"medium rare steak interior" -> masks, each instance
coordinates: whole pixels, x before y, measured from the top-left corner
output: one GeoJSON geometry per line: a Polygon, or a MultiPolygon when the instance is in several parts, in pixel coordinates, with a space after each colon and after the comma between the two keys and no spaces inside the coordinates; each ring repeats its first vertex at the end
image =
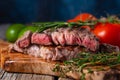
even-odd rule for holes
{"type": "Polygon", "coordinates": [[[120,49],[116,46],[114,46],[107,44],[100,44],[99,40],[90,30],[83,28],[79,27],[75,28],[64,27],[66,28],[61,27],[63,28],[58,28],[54,30],[50,29],[48,29],[40,33],[39,32],[35,32],[33,33],[30,31],[25,32],[25,34],[17,40],[14,44],[10,45],[10,52],[15,51],[23,53],[28,53],[26,54],[32,55],[36,57],[40,57],[44,59],[51,60],[59,60],[61,61],[66,60],[70,60],[70,59],[79,57],[79,53],[84,52],[94,53],[105,52],[118,52],[119,50],[120,49]]]}

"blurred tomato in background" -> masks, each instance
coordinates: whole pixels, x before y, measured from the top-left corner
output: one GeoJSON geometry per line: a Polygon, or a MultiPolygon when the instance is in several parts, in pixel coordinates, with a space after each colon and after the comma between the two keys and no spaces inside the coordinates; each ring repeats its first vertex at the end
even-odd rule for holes
{"type": "Polygon", "coordinates": [[[91,14],[89,13],[82,13],[80,14],[79,14],[72,19],[71,19],[66,22],[73,22],[82,21],[83,22],[91,20],[97,20],[97,18],[91,14]]]}

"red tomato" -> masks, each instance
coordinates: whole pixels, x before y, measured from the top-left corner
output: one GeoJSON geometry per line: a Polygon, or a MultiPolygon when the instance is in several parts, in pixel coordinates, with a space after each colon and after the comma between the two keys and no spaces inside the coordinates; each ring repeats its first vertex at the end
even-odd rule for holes
{"type": "Polygon", "coordinates": [[[74,18],[77,22],[78,20],[83,21],[92,20],[96,20],[96,17],[91,14],[87,13],[83,13],[78,15],[74,18]]]}
{"type": "Polygon", "coordinates": [[[119,46],[120,49],[120,24],[109,23],[107,22],[105,23],[98,23],[95,27],[93,31],[94,34],[99,37],[101,42],[104,43],[106,43],[114,45],[119,46]]]}
{"type": "Polygon", "coordinates": [[[72,19],[71,19],[66,22],[76,22],[76,20],[72,19]]]}
{"type": "Polygon", "coordinates": [[[78,15],[74,18],[67,21],[67,22],[71,22],[84,21],[82,22],[89,20],[96,20],[96,17],[91,14],[87,13],[82,13],[78,15]]]}

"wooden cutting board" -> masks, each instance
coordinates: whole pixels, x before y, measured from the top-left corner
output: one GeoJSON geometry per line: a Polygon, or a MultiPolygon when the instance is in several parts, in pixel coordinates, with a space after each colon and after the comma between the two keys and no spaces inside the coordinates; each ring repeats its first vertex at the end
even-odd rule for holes
{"type": "MultiPolygon", "coordinates": [[[[6,49],[9,44],[9,43],[4,41],[0,39],[0,64],[1,62],[1,52],[5,49],[6,49]]],[[[1,63],[0,65],[1,67],[1,63]]]]}
{"type": "MultiPolygon", "coordinates": [[[[53,72],[52,70],[55,66],[56,63],[60,63],[58,62],[53,62],[44,60],[40,58],[36,58],[32,56],[27,55],[20,53],[9,53],[7,52],[9,43],[8,43],[4,41],[0,40],[0,46],[1,62],[1,68],[5,70],[5,71],[12,72],[30,73],[41,74],[51,75],[55,76],[59,76],[60,74],[61,73],[53,72]]],[[[96,71],[95,69],[93,73],[88,73],[88,71],[87,70],[83,70],[83,71],[86,75],[85,76],[86,80],[115,80],[113,79],[118,80],[120,80],[120,67],[119,66],[115,68],[117,69],[107,69],[103,71],[96,71]]],[[[81,72],[69,72],[64,74],[67,76],[75,79],[81,79],[81,74],[82,76],[81,72]]],[[[62,64],[61,62],[61,66],[64,67],[62,64]]],[[[104,68],[109,68],[105,66],[104,68]]],[[[93,66],[92,69],[94,69],[93,66]]]]}

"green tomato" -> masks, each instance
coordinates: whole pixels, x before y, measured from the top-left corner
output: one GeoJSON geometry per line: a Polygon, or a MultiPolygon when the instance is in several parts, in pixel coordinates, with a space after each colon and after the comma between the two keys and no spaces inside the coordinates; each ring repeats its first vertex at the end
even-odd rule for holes
{"type": "Polygon", "coordinates": [[[28,26],[27,27],[21,30],[18,36],[19,37],[21,37],[26,31],[30,31],[33,32],[37,31],[38,27],[28,26]]]}
{"type": "Polygon", "coordinates": [[[6,37],[7,41],[11,42],[15,42],[16,41],[18,37],[18,33],[24,28],[25,28],[25,25],[21,24],[13,24],[9,26],[6,32],[6,37]]]}

